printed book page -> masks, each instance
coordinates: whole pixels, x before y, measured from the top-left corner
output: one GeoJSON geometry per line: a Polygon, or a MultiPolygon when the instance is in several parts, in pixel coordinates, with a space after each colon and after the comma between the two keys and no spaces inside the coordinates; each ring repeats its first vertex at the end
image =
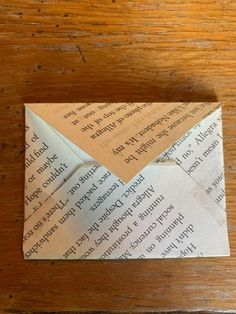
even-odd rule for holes
{"type": "Polygon", "coordinates": [[[77,168],[83,164],[83,160],[80,159],[79,156],[74,153],[64,143],[55,133],[49,125],[28,109],[26,109],[25,118],[25,193],[24,197],[25,211],[25,219],[26,219],[41,207],[43,203],[56,189],[60,187],[64,180],[70,176],[77,168]]]}
{"type": "Polygon", "coordinates": [[[163,158],[173,160],[210,195],[222,209],[226,209],[225,185],[224,168],[223,138],[222,125],[222,109],[220,108],[204,119],[190,130],[180,139],[175,143],[166,151],[161,154],[158,159],[159,160],[163,158]]]}
{"type": "Polygon", "coordinates": [[[77,146],[68,138],[28,109],[26,115],[26,190],[25,197],[26,219],[24,229],[24,257],[30,259],[76,259],[161,258],[211,256],[222,256],[229,255],[229,248],[225,207],[224,174],[221,109],[216,110],[194,126],[160,155],[156,157],[156,161],[148,165],[128,183],[116,176],[107,168],[101,165],[94,158],[77,146]]]}
{"type": "Polygon", "coordinates": [[[77,104],[30,104],[26,106],[43,119],[50,125],[108,169],[125,182],[129,181],[160,154],[169,147],[206,116],[221,106],[219,103],[141,103],[107,103],[103,104],[89,103],[77,104]]]}
{"type": "Polygon", "coordinates": [[[198,256],[225,255],[228,251],[225,212],[220,210],[214,200],[177,165],[151,165],[146,167],[143,172],[136,177],[127,185],[102,166],[95,165],[93,166],[83,166],[59,189],[44,204],[37,213],[26,221],[24,240],[24,250],[26,258],[52,258],[59,259],[78,258],[82,259],[91,258],[101,259],[128,258],[185,257],[198,256]]]}

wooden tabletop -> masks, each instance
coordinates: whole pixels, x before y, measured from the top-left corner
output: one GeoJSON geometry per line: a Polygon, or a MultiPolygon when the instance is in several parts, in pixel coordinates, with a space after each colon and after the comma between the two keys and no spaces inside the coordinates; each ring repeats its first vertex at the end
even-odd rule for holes
{"type": "Polygon", "coordinates": [[[236,102],[236,0],[146,0],[79,0],[0,0],[0,105],[1,151],[0,176],[1,182],[0,211],[0,313],[9,313],[32,311],[136,311],[140,312],[176,310],[236,310],[236,102]],[[24,261],[22,253],[24,164],[24,125],[23,102],[141,101],[210,101],[219,100],[224,102],[225,169],[227,181],[227,197],[229,230],[232,258],[174,260],[104,261],[24,261]]]}

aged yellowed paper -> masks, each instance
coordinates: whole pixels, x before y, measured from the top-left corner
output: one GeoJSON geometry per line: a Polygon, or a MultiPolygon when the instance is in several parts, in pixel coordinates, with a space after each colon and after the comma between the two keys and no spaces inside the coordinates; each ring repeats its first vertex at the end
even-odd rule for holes
{"type": "Polygon", "coordinates": [[[27,106],[31,111],[35,113],[78,146],[110,170],[121,179],[126,182],[130,180],[158,155],[164,151],[207,115],[219,107],[220,103],[166,103],[116,103],[100,104],[88,103],[86,104],[79,103],[75,104],[32,104],[27,106]]]}

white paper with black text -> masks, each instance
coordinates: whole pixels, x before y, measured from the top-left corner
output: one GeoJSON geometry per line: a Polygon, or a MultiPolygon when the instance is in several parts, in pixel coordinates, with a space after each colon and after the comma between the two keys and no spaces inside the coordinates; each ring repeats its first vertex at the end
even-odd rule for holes
{"type": "Polygon", "coordinates": [[[227,225],[224,174],[223,143],[221,109],[216,110],[192,128],[180,139],[148,165],[128,183],[125,183],[63,135],[30,110],[26,108],[26,160],[25,195],[25,221],[23,243],[24,257],[28,259],[90,259],[161,258],[219,256],[229,256],[227,225]]]}

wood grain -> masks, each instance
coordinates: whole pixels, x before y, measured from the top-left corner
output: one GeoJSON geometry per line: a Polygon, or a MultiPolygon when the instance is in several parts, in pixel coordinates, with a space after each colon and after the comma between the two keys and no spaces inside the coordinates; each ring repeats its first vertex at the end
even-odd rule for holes
{"type": "Polygon", "coordinates": [[[102,0],[81,1],[71,0],[0,0],[0,122],[1,146],[0,178],[1,184],[0,209],[0,312],[5,313],[23,311],[125,311],[208,310],[236,310],[236,122],[236,2],[228,0],[165,0],[161,1],[153,0],[102,0]],[[23,149],[24,133],[23,102],[134,101],[188,101],[221,101],[225,102],[224,113],[225,159],[226,165],[228,217],[232,256],[228,258],[208,259],[97,262],[73,261],[68,262],[24,261],[22,254],[24,150],[23,149]]]}

